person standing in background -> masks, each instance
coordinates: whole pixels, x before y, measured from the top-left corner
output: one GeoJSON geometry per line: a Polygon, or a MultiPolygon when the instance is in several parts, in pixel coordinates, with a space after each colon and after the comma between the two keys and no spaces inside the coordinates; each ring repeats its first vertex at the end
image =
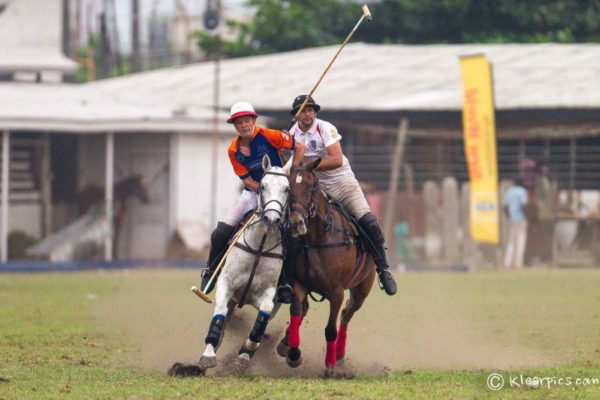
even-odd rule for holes
{"type": "Polygon", "coordinates": [[[527,239],[527,225],[526,206],[528,202],[528,193],[521,178],[516,178],[513,184],[506,192],[503,199],[504,211],[509,221],[509,231],[507,244],[504,255],[504,265],[506,269],[522,269],[524,265],[524,258],[527,239]]]}

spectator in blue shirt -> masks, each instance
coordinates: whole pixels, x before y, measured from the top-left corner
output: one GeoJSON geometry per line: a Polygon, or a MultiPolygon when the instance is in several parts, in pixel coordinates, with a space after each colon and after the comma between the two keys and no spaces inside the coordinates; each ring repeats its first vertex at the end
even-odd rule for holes
{"type": "Polygon", "coordinates": [[[527,239],[527,223],[526,206],[528,202],[528,193],[521,179],[517,178],[512,186],[505,192],[503,200],[504,210],[509,222],[509,231],[507,244],[504,255],[504,266],[508,269],[522,269],[524,264],[524,258],[527,239]]]}

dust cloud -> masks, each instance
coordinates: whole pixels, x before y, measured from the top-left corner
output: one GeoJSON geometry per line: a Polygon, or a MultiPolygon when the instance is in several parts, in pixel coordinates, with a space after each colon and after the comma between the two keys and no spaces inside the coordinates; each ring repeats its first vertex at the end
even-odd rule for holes
{"type": "MultiPolygon", "coordinates": [[[[346,359],[341,371],[347,376],[362,375],[382,375],[391,370],[407,370],[415,368],[431,368],[454,369],[485,368],[501,369],[540,365],[547,362],[528,350],[508,341],[494,343],[461,316],[441,313],[432,305],[403,304],[403,297],[388,297],[375,287],[362,309],[357,312],[349,326],[346,359]]],[[[139,359],[131,360],[133,366],[149,370],[166,371],[176,362],[196,364],[204,350],[204,340],[212,315],[213,305],[205,303],[194,295],[184,283],[178,286],[172,284],[174,277],[182,271],[123,271],[123,285],[116,289],[110,299],[103,299],[98,322],[123,330],[139,354],[139,359]],[[163,283],[161,277],[165,275],[169,278],[163,283]]],[[[324,330],[329,309],[327,302],[319,303],[311,302],[311,308],[301,327],[301,345],[303,364],[295,369],[288,367],[284,359],[277,355],[276,346],[284,333],[289,315],[287,306],[283,306],[267,328],[267,335],[253,359],[249,374],[268,376],[321,376],[324,370],[325,344],[324,330]]],[[[222,344],[217,353],[218,366],[208,374],[227,375],[234,373],[231,364],[254,322],[256,311],[248,306],[237,310],[227,325],[222,344]]]]}

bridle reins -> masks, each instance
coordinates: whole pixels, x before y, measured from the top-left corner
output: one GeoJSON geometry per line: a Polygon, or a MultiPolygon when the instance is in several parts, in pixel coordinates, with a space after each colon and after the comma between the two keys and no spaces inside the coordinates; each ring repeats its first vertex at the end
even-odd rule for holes
{"type": "Polygon", "coordinates": [[[310,172],[314,179],[309,185],[308,190],[310,197],[308,202],[304,202],[292,191],[290,185],[290,191],[288,198],[290,214],[295,211],[302,216],[307,226],[311,219],[320,219],[323,225],[324,231],[333,233],[340,232],[344,234],[345,238],[342,242],[323,242],[310,244],[310,247],[334,247],[340,244],[347,245],[352,243],[350,236],[356,236],[342,225],[338,226],[334,221],[333,212],[335,208],[327,199],[323,193],[325,209],[319,212],[319,203],[320,199],[317,193],[321,190],[318,184],[318,178],[313,170],[300,167],[293,171],[293,173],[310,172]]]}
{"type": "MultiPolygon", "coordinates": [[[[266,250],[264,248],[267,236],[267,231],[264,232],[257,249],[253,249],[247,242],[246,237],[247,230],[245,230],[243,236],[244,245],[238,241],[234,245],[242,250],[255,256],[249,277],[238,303],[238,307],[241,308],[244,304],[246,296],[248,293],[252,284],[261,257],[275,258],[284,260],[283,254],[275,253],[270,253],[283,242],[280,240],[275,243],[271,248],[266,250]]],[[[272,199],[264,203],[264,199],[262,195],[262,182],[257,193],[260,204],[260,209],[257,208],[255,213],[259,218],[248,226],[249,227],[262,221],[262,217],[267,210],[265,210],[266,206],[271,203],[275,203],[280,206],[280,210],[275,209],[273,208],[267,211],[273,211],[279,213],[280,221],[285,211],[285,205],[277,199],[272,199]]],[[[287,174],[273,171],[265,171],[264,175],[276,175],[288,178],[287,174]]]]}
{"type": "Polygon", "coordinates": [[[298,198],[297,194],[294,194],[290,186],[290,191],[288,197],[288,201],[290,205],[290,212],[298,212],[305,220],[308,224],[308,219],[314,217],[317,213],[317,194],[319,190],[318,179],[313,171],[302,167],[294,168],[294,173],[298,174],[302,172],[310,172],[314,179],[312,183],[309,185],[308,190],[310,197],[307,203],[298,198]]]}
{"type": "Polygon", "coordinates": [[[332,214],[331,206],[325,197],[325,210],[323,210],[323,216],[319,211],[319,204],[320,198],[318,195],[320,188],[318,182],[318,178],[313,170],[302,167],[298,167],[293,170],[291,175],[301,176],[299,173],[308,172],[312,175],[313,180],[308,186],[309,199],[306,203],[294,193],[291,184],[288,197],[289,207],[289,213],[296,212],[302,216],[307,226],[307,230],[311,230],[309,226],[311,219],[316,222],[317,218],[321,220],[325,232],[330,233],[342,233],[345,237],[341,240],[337,240],[327,236],[319,238],[316,242],[310,243],[306,234],[300,238],[304,260],[305,285],[310,297],[315,301],[319,302],[325,300],[325,295],[319,300],[312,296],[312,292],[311,285],[309,281],[309,257],[308,250],[313,249],[320,250],[337,247],[345,247],[353,245],[357,243],[353,233],[343,226],[336,226],[332,214]]]}

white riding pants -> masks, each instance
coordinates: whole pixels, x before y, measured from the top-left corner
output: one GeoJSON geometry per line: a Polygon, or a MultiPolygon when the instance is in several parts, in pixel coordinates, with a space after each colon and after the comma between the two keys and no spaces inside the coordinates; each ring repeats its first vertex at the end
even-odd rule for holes
{"type": "Polygon", "coordinates": [[[224,223],[228,225],[233,227],[237,226],[247,212],[254,210],[257,206],[257,196],[255,192],[246,190],[243,190],[241,195],[234,207],[230,211],[227,215],[223,220],[224,223]]]}
{"type": "Polygon", "coordinates": [[[331,198],[341,203],[354,218],[358,220],[363,216],[371,211],[366,199],[358,182],[354,177],[340,177],[334,182],[327,182],[324,180],[320,180],[321,186],[331,198]]]}

